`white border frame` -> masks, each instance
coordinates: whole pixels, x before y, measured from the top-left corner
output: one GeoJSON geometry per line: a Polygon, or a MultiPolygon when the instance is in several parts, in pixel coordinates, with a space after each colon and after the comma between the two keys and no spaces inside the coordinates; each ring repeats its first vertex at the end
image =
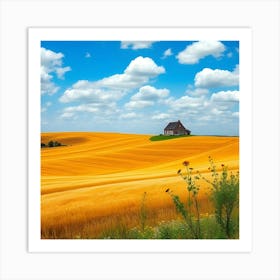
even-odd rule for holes
{"type": "Polygon", "coordinates": [[[251,52],[251,30],[247,28],[154,28],[141,28],[136,28],[29,28],[29,35],[29,142],[29,252],[36,252],[247,252],[251,250],[251,240],[252,210],[251,203],[252,197],[251,192],[252,180],[252,152],[251,148],[252,138],[252,130],[251,107],[252,103],[251,78],[251,52]],[[206,40],[239,41],[240,95],[240,176],[240,238],[236,240],[111,240],[49,240],[41,239],[40,234],[40,150],[40,141],[40,49],[41,41],[117,41],[164,41],[187,41],[206,40]]]}
{"type": "Polygon", "coordinates": [[[279,265],[280,261],[279,226],[280,217],[279,184],[279,126],[279,91],[279,56],[280,12],[278,0],[171,0],[159,1],[155,0],[113,1],[106,0],[100,1],[75,0],[69,1],[59,0],[55,1],[47,0],[0,0],[0,107],[1,180],[0,189],[0,280],[19,279],[54,279],[80,280],[87,279],[213,279],[218,280],[233,279],[280,280],[279,265]],[[253,238],[252,251],[248,253],[192,254],[54,254],[31,254],[27,252],[27,155],[26,151],[27,121],[27,28],[34,26],[74,26],[78,27],[95,26],[156,26],[182,26],[251,27],[253,32],[253,144],[253,238]],[[259,128],[264,128],[272,137],[267,145],[267,133],[259,134],[259,128]],[[270,194],[269,199],[264,199],[267,189],[270,194]],[[273,231],[267,232],[272,227],[273,231]]]}

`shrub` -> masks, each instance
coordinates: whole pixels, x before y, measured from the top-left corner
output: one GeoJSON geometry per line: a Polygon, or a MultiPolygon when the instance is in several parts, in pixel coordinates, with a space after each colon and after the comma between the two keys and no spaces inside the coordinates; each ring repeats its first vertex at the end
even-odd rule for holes
{"type": "MultiPolygon", "coordinates": [[[[220,230],[216,232],[215,238],[234,238],[239,229],[239,221],[235,221],[233,218],[234,209],[238,210],[239,202],[239,171],[235,174],[228,172],[228,167],[222,164],[222,172],[218,173],[215,165],[211,157],[209,157],[211,175],[212,179],[208,179],[198,173],[197,175],[193,175],[193,169],[189,167],[189,162],[184,160],[183,164],[186,168],[185,174],[181,169],[177,172],[187,184],[187,201],[185,205],[181,200],[179,196],[174,194],[170,189],[165,190],[171,197],[178,213],[179,213],[185,222],[191,234],[192,238],[198,239],[201,238],[209,238],[209,234],[213,237],[213,233],[208,232],[209,230],[204,225],[207,219],[203,219],[203,227],[201,223],[199,204],[197,197],[200,189],[197,180],[203,179],[212,186],[209,196],[214,206],[214,210],[213,219],[215,216],[216,223],[220,228],[220,230]]],[[[164,229],[166,237],[170,234],[164,229]]],[[[215,229],[212,222],[211,224],[211,229],[215,229]]],[[[239,220],[239,213],[237,216],[239,220]]]]}
{"type": "MultiPolygon", "coordinates": [[[[51,140],[52,141],[49,141],[47,146],[50,147],[55,147],[62,146],[62,144],[60,142],[51,140]]],[[[41,146],[42,148],[42,143],[41,146]]]]}
{"type": "Polygon", "coordinates": [[[48,147],[54,147],[54,142],[52,140],[48,142],[48,147]]]}
{"type": "Polygon", "coordinates": [[[56,141],[55,140],[54,145],[55,147],[60,146],[61,146],[61,143],[56,141]]]}
{"type": "Polygon", "coordinates": [[[191,238],[192,235],[191,234],[184,221],[169,221],[171,222],[166,222],[162,223],[157,227],[156,232],[156,238],[159,239],[182,239],[191,238]]]}
{"type": "Polygon", "coordinates": [[[210,166],[210,172],[211,170],[213,180],[211,181],[203,177],[204,180],[211,184],[211,192],[210,197],[213,203],[215,210],[215,216],[217,222],[225,233],[228,238],[232,238],[234,234],[235,230],[235,225],[232,216],[234,209],[238,207],[239,201],[239,171],[236,175],[231,172],[229,175],[228,169],[229,168],[222,164],[222,170],[221,174],[218,173],[215,165],[212,158],[209,156],[210,166]]]}

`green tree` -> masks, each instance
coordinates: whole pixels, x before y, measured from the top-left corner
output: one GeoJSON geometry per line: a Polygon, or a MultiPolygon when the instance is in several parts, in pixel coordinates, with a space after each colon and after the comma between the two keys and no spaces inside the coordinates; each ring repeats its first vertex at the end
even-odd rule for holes
{"type": "Polygon", "coordinates": [[[53,142],[52,140],[48,142],[48,147],[54,147],[54,140],[53,142]]]}

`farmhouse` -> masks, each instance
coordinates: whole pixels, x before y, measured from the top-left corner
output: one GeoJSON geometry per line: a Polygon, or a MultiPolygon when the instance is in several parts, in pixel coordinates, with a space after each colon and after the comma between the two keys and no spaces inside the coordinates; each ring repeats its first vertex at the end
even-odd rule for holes
{"type": "Polygon", "coordinates": [[[164,131],[164,135],[190,135],[191,131],[185,128],[179,119],[177,122],[171,122],[165,127],[164,131]]]}

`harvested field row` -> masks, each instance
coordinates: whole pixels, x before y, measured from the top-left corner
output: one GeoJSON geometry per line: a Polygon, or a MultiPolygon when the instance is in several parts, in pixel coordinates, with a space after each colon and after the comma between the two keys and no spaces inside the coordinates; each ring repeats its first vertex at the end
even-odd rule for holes
{"type": "MultiPolygon", "coordinates": [[[[161,220],[170,220],[177,216],[170,197],[164,192],[168,187],[183,198],[186,192],[185,183],[177,174],[178,168],[183,170],[182,162],[187,159],[193,168],[205,176],[209,176],[209,168],[208,156],[212,157],[217,165],[223,164],[228,165],[230,170],[237,171],[239,167],[239,137],[196,136],[153,142],[149,140],[150,135],[140,135],[109,133],[66,132],[68,133],[42,133],[41,142],[46,143],[51,140],[59,142],[66,146],[41,149],[41,208],[42,238],[75,238],[75,236],[89,236],[94,238],[111,225],[121,220],[129,226],[137,226],[143,193],[146,192],[147,196],[148,220],[151,225],[161,220]]],[[[200,195],[201,210],[204,214],[210,211],[211,206],[205,194],[208,189],[207,183],[202,183],[200,195]]]]}

